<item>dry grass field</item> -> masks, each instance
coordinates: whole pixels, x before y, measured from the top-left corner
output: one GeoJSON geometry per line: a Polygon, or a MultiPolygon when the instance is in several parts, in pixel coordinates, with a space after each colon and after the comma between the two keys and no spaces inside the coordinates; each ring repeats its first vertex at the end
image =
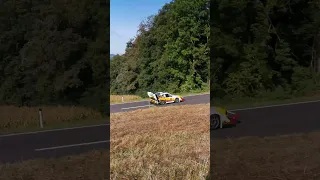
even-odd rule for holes
{"type": "Polygon", "coordinates": [[[303,134],[287,135],[271,137],[245,137],[237,139],[217,140],[215,142],[211,147],[211,153],[213,160],[212,166],[214,170],[214,174],[211,177],[216,180],[227,180],[231,179],[236,180],[320,180],[320,131],[307,134],[303,134]]]}
{"type": "Polygon", "coordinates": [[[121,103],[122,103],[122,97],[124,98],[124,102],[131,102],[136,101],[144,99],[139,96],[133,95],[110,95],[110,104],[121,103]]]}
{"type": "MultiPolygon", "coordinates": [[[[36,127],[39,127],[39,107],[26,107],[4,106],[0,106],[0,131],[9,131],[17,129],[24,129],[36,127]]],[[[94,120],[103,119],[102,113],[90,109],[81,107],[53,106],[48,106],[46,107],[41,107],[43,112],[43,121],[44,127],[49,126],[60,123],[69,122],[75,122],[87,120],[94,120]]]]}
{"type": "Polygon", "coordinates": [[[164,107],[144,109],[122,113],[111,114],[111,146],[110,157],[111,179],[137,179],[141,180],[154,179],[205,179],[209,171],[209,146],[210,142],[209,129],[209,104],[204,105],[193,105],[164,107]]]}
{"type": "Polygon", "coordinates": [[[10,164],[0,164],[0,180],[109,180],[109,152],[94,151],[92,152],[77,156],[63,157],[55,159],[43,159],[31,160],[20,163],[10,164]]]}

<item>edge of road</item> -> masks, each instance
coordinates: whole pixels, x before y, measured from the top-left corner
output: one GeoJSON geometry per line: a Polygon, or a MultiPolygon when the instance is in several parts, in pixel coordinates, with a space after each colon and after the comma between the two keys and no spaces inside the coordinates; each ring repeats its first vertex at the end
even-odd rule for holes
{"type": "Polygon", "coordinates": [[[320,102],[320,100],[315,100],[311,101],[305,101],[295,102],[289,103],[277,104],[261,106],[256,106],[245,108],[231,109],[228,111],[242,111],[251,110],[260,109],[269,108],[276,107],[289,106],[294,105],[307,104],[320,102]]]}
{"type": "Polygon", "coordinates": [[[4,134],[0,134],[0,138],[14,136],[23,135],[34,134],[50,132],[61,131],[77,129],[90,128],[104,126],[108,126],[111,124],[105,123],[103,124],[92,125],[84,126],[79,126],[66,128],[50,129],[46,130],[32,131],[28,132],[14,133],[4,134]]]}
{"type": "MultiPolygon", "coordinates": [[[[145,100],[133,101],[129,102],[119,103],[110,104],[110,106],[115,105],[127,104],[140,102],[149,101],[147,99],[145,100]]],[[[202,94],[198,94],[183,96],[183,97],[198,96],[211,94],[209,93],[206,93],[202,94]]]]}

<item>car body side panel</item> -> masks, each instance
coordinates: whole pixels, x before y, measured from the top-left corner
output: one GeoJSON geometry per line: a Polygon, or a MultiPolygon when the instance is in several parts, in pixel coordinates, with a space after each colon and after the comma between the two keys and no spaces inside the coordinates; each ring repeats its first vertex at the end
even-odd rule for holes
{"type": "Polygon", "coordinates": [[[211,112],[211,116],[212,114],[216,114],[220,116],[220,128],[223,128],[223,125],[228,125],[226,124],[233,125],[234,125],[238,123],[239,114],[230,112],[225,109],[218,107],[212,107],[210,108],[211,112]]]}
{"type": "Polygon", "coordinates": [[[173,103],[175,102],[176,98],[179,98],[180,102],[183,102],[184,100],[184,98],[180,96],[174,95],[173,95],[169,93],[158,92],[154,94],[155,93],[149,92],[147,93],[150,99],[150,103],[153,104],[158,104],[158,102],[156,100],[155,95],[158,95],[158,98],[159,102],[164,101],[166,104],[173,103]],[[166,97],[166,94],[170,94],[171,96],[172,97],[166,97]]]}
{"type": "Polygon", "coordinates": [[[218,107],[211,107],[211,114],[218,114],[220,117],[220,119],[222,123],[226,123],[230,122],[230,121],[226,114],[226,110],[222,108],[218,107]]]}

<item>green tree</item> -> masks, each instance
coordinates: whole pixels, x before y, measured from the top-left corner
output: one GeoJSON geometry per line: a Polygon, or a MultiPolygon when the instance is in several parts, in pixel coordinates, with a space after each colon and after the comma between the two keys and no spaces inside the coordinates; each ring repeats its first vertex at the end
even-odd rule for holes
{"type": "Polygon", "coordinates": [[[80,105],[88,105],[92,107],[105,110],[108,103],[107,98],[102,92],[106,92],[108,88],[109,69],[108,64],[105,60],[109,55],[108,50],[109,36],[106,30],[109,26],[109,14],[104,11],[109,8],[107,2],[94,2],[87,0],[74,1],[76,0],[66,1],[61,0],[53,1],[26,0],[20,1],[14,1],[4,0],[0,10],[0,104],[31,105],[67,104],[80,105]],[[97,96],[95,103],[89,103],[83,99],[92,99],[93,94],[97,96]]]}
{"type": "Polygon", "coordinates": [[[209,84],[209,70],[210,66],[208,42],[210,38],[209,13],[209,0],[192,1],[186,0],[176,0],[163,6],[157,15],[151,16],[141,23],[136,38],[128,42],[126,51],[122,58],[117,59],[111,67],[111,81],[112,93],[124,94],[129,93],[142,95],[146,95],[146,91],[163,91],[178,92],[185,91],[202,90],[207,88],[209,84]]]}
{"type": "Polygon", "coordinates": [[[314,90],[314,84],[317,78],[316,71],[320,59],[316,52],[319,50],[317,45],[319,32],[319,3],[315,0],[306,1],[302,0],[285,2],[280,0],[254,1],[249,0],[243,1],[232,0],[230,1],[218,0],[211,3],[211,41],[210,45],[213,53],[211,67],[212,88],[213,94],[216,98],[222,98],[225,96],[235,96],[239,97],[248,96],[254,97],[259,95],[263,92],[274,92],[278,93],[279,88],[292,93],[306,91],[306,86],[309,91],[314,90]]]}

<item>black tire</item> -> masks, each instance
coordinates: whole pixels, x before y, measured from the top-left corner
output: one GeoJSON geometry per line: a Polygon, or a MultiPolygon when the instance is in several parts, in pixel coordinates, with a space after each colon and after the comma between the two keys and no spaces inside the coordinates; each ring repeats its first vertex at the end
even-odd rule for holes
{"type": "Polygon", "coordinates": [[[160,105],[164,105],[165,103],[165,101],[160,101],[160,105]]]}
{"type": "Polygon", "coordinates": [[[214,114],[210,116],[210,129],[216,129],[220,128],[220,116],[218,114],[214,114]]]}
{"type": "Polygon", "coordinates": [[[177,103],[181,102],[180,101],[179,98],[176,98],[174,102],[177,103]]]}

